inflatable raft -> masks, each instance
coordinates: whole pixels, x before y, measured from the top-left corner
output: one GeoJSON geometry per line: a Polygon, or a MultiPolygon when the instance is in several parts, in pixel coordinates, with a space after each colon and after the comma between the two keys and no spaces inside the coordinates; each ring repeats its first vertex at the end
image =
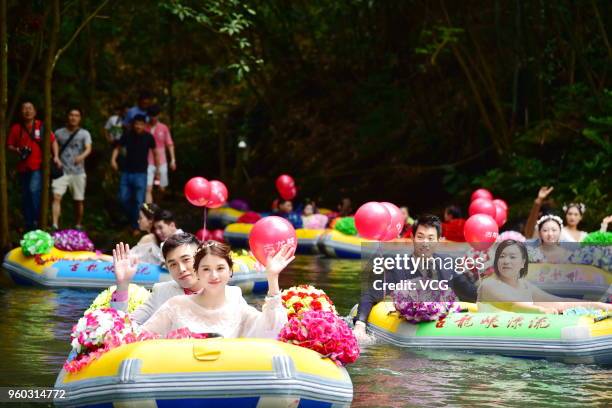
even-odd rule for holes
{"type": "MultiPolygon", "coordinates": [[[[12,282],[21,285],[36,285],[54,287],[105,288],[115,283],[115,277],[112,263],[101,259],[99,255],[93,252],[85,251],[77,251],[71,252],[63,251],[53,247],[49,254],[34,256],[25,256],[20,246],[9,252],[5,257],[3,264],[4,273],[8,274],[12,282]]],[[[170,276],[165,269],[158,265],[141,263],[132,282],[150,288],[156,283],[169,280],[170,276]]]]}
{"type": "Polygon", "coordinates": [[[612,363],[612,318],[595,318],[588,316],[574,316],[516,313],[509,312],[489,313],[466,312],[450,314],[443,320],[413,324],[400,317],[391,302],[381,302],[372,309],[368,321],[368,326],[373,334],[380,339],[401,347],[422,348],[469,351],[481,353],[491,353],[514,357],[546,359],[568,363],[592,363],[608,365],[612,363]]]}
{"type": "Polygon", "coordinates": [[[612,295],[612,273],[591,265],[565,264],[530,263],[527,278],[539,287],[547,292],[561,297],[565,297],[598,301],[605,301],[608,295],[612,295]]]}
{"type": "MultiPolygon", "coordinates": [[[[66,252],[53,247],[49,254],[37,256],[25,256],[18,246],[7,254],[2,265],[3,273],[9,282],[20,285],[34,285],[50,287],[105,288],[115,283],[115,277],[112,263],[101,259],[99,255],[93,252],[83,251],[66,252]]],[[[265,273],[254,258],[247,255],[238,255],[233,257],[234,263],[234,274],[229,283],[240,287],[244,293],[267,293],[268,285],[265,273]]],[[[166,281],[171,279],[166,269],[158,265],[141,263],[136,274],[133,279],[133,283],[150,288],[156,283],[166,281]]]]}
{"type": "Polygon", "coordinates": [[[350,377],[344,368],[338,366],[314,351],[293,345],[266,339],[234,339],[213,338],[202,340],[154,340],[123,345],[106,353],[77,373],[60,372],[55,384],[55,389],[65,391],[64,398],[54,400],[56,406],[69,407],[298,407],[311,408],[338,407],[349,407],[352,400],[353,391],[350,377]]]}
{"type": "MultiPolygon", "coordinates": [[[[232,247],[247,248],[249,247],[248,240],[249,234],[254,224],[233,223],[227,226],[224,231],[224,238],[232,247]]],[[[325,230],[307,229],[296,229],[296,234],[298,241],[296,253],[301,254],[314,254],[318,253],[318,243],[319,237],[325,230]]]]}
{"type": "Polygon", "coordinates": [[[228,225],[237,222],[238,218],[244,214],[244,212],[228,207],[219,207],[221,208],[210,209],[208,210],[207,219],[208,228],[211,229],[220,228],[224,228],[228,225]]]}

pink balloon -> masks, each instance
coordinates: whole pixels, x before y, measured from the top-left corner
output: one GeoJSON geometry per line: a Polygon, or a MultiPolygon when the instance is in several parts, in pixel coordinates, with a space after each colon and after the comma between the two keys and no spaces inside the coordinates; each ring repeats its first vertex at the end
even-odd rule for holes
{"type": "Polygon", "coordinates": [[[369,202],[362,205],[357,211],[355,215],[355,226],[360,235],[365,238],[375,240],[379,240],[386,236],[388,228],[392,221],[392,217],[390,213],[384,205],[378,202],[369,202]]]}
{"type": "Polygon", "coordinates": [[[508,206],[506,202],[504,200],[500,199],[495,199],[491,201],[493,201],[494,205],[499,206],[500,206],[505,210],[507,211],[508,210],[508,206]]]}
{"type": "Polygon", "coordinates": [[[382,205],[386,207],[391,216],[391,221],[388,227],[385,235],[380,239],[383,241],[387,241],[398,238],[399,235],[404,227],[405,219],[400,209],[395,205],[391,203],[387,202],[381,202],[382,205]]]}
{"type": "Polygon", "coordinates": [[[482,188],[481,188],[474,191],[471,196],[471,201],[473,201],[478,198],[485,198],[489,200],[493,200],[493,196],[491,192],[486,189],[482,188]]]}
{"type": "Polygon", "coordinates": [[[212,230],[210,233],[209,239],[214,240],[220,242],[225,242],[224,237],[224,230],[222,229],[214,229],[216,230],[212,230]]]}
{"type": "Polygon", "coordinates": [[[255,223],[249,235],[249,245],[252,252],[255,257],[261,264],[266,265],[268,257],[273,256],[277,253],[284,244],[290,244],[294,252],[297,247],[296,231],[290,222],[281,217],[275,216],[269,216],[261,219],[255,223]]]}
{"type": "Polygon", "coordinates": [[[217,180],[213,180],[209,182],[210,186],[210,196],[207,204],[205,205],[209,208],[216,208],[220,207],[227,201],[228,195],[228,191],[225,185],[221,182],[217,180]]]}
{"type": "Polygon", "coordinates": [[[496,241],[499,229],[495,219],[488,215],[484,214],[474,214],[465,222],[464,229],[464,235],[467,242],[476,250],[486,250],[496,241]]]}
{"type": "Polygon", "coordinates": [[[496,203],[494,201],[496,209],[496,214],[494,218],[498,226],[498,227],[502,227],[505,223],[507,219],[507,210],[500,205],[502,204],[496,203]]]}
{"type": "Polygon", "coordinates": [[[192,177],[185,185],[184,190],[184,194],[187,199],[192,205],[201,207],[206,205],[210,196],[211,191],[211,187],[209,181],[202,177],[192,177]]]}
{"type": "Polygon", "coordinates": [[[196,238],[200,241],[203,242],[209,239],[210,235],[210,231],[209,231],[202,228],[195,233],[196,238]]]}
{"type": "Polygon", "coordinates": [[[496,214],[496,208],[492,201],[484,198],[478,198],[471,202],[468,210],[469,216],[477,214],[485,214],[495,218],[496,214]]]}

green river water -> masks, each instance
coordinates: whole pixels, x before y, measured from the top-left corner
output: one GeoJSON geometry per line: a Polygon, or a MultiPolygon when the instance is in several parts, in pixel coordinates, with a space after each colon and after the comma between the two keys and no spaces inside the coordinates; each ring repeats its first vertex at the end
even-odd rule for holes
{"type": "MultiPolygon", "coordinates": [[[[612,407],[612,368],[592,365],[569,365],[541,360],[530,360],[457,352],[445,352],[426,350],[409,350],[383,344],[374,344],[363,349],[360,359],[348,368],[354,387],[353,407],[439,407],[443,406],[496,407],[504,406],[521,407],[612,407]]],[[[70,349],[68,338],[71,328],[96,295],[96,291],[14,287],[0,289],[0,305],[3,311],[0,321],[0,387],[17,386],[51,387],[70,349]]],[[[302,283],[309,283],[327,291],[341,314],[346,314],[358,300],[360,291],[360,262],[301,256],[281,275],[281,288],[302,283]]],[[[247,297],[248,303],[261,304],[263,298],[247,297]]],[[[33,404],[40,407],[45,404],[33,404]]]]}

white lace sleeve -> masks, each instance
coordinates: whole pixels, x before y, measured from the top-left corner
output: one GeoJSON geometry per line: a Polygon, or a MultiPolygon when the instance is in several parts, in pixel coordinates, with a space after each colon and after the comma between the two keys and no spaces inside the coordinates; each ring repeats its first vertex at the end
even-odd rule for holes
{"type": "Polygon", "coordinates": [[[173,299],[171,299],[166,302],[142,325],[142,329],[146,331],[158,334],[164,336],[172,330],[172,325],[174,320],[174,316],[173,309],[171,305],[173,299]]]}
{"type": "Polygon", "coordinates": [[[263,338],[276,338],[283,327],[287,322],[287,309],[283,306],[281,297],[279,296],[267,298],[262,308],[261,312],[249,305],[243,305],[242,310],[242,326],[240,332],[240,337],[263,338]]]}

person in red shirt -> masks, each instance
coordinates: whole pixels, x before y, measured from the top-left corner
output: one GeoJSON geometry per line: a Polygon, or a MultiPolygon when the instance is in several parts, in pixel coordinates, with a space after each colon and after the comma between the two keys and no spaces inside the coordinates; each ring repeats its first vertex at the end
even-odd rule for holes
{"type": "Polygon", "coordinates": [[[464,233],[463,234],[464,226],[466,220],[462,216],[462,211],[457,205],[451,205],[446,208],[444,214],[444,221],[442,224],[442,235],[446,240],[458,242],[465,242],[464,233]]]}
{"type": "MultiPolygon", "coordinates": [[[[26,231],[37,228],[40,211],[40,204],[42,185],[42,174],[41,170],[42,160],[42,148],[44,129],[42,122],[36,119],[36,110],[32,101],[26,101],[21,104],[21,121],[12,125],[9,131],[7,142],[7,150],[14,151],[20,159],[17,165],[17,170],[22,191],[22,208],[24,215],[26,231]]],[[[51,136],[53,160],[58,167],[62,166],[59,156],[59,148],[52,131],[51,136]]]]}

